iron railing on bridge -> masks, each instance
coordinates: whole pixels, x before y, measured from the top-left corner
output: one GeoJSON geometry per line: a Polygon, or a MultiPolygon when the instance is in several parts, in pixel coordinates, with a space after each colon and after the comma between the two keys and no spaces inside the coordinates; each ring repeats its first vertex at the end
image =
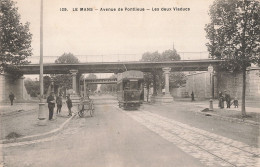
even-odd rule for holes
{"type": "MultiPolygon", "coordinates": [[[[94,62],[121,62],[138,61],[141,59],[142,55],[143,54],[108,54],[104,55],[75,55],[79,60],[81,63],[94,62]]],[[[208,59],[208,55],[209,55],[207,51],[203,52],[178,52],[181,58],[181,60],[193,60],[208,59]]],[[[56,60],[60,57],[58,56],[44,56],[44,63],[55,63],[55,59],[56,60]]],[[[29,59],[27,60],[31,61],[32,64],[38,64],[39,62],[39,56],[32,56],[27,58],[29,59]]]]}

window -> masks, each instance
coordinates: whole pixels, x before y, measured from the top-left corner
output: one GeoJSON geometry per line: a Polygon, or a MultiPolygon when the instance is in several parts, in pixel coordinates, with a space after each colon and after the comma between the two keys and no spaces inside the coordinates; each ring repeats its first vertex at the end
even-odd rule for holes
{"type": "Polygon", "coordinates": [[[130,81],[130,90],[138,90],[138,81],[130,81]]]}

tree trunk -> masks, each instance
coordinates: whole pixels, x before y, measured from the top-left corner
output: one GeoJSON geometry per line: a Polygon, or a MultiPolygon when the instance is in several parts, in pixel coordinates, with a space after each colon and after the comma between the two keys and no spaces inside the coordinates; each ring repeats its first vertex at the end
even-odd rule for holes
{"type": "Polygon", "coordinates": [[[242,86],[242,101],[241,108],[242,116],[246,116],[245,102],[246,90],[246,68],[243,68],[243,79],[242,83],[243,81],[242,86]]]}
{"type": "Polygon", "coordinates": [[[156,74],[154,72],[153,77],[153,95],[156,96],[157,94],[157,87],[156,78],[156,74]]]}
{"type": "Polygon", "coordinates": [[[147,103],[149,100],[149,85],[147,85],[147,103]]]}
{"type": "Polygon", "coordinates": [[[162,84],[163,76],[162,78],[163,74],[164,73],[159,73],[158,76],[159,79],[158,84],[158,89],[157,93],[158,95],[162,95],[162,84]]]}

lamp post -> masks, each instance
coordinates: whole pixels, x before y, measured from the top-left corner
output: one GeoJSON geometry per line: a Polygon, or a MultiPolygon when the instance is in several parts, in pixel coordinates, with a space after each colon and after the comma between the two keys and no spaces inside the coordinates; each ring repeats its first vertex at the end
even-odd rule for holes
{"type": "Polygon", "coordinates": [[[213,111],[213,73],[214,69],[212,65],[210,64],[208,67],[208,71],[210,74],[210,95],[209,106],[209,110],[212,111],[213,111]]]}
{"type": "Polygon", "coordinates": [[[45,105],[43,97],[43,0],[41,0],[40,15],[40,63],[40,74],[39,78],[40,82],[40,101],[39,105],[38,120],[38,125],[46,125],[46,116],[44,110],[44,105],[45,105]]]}

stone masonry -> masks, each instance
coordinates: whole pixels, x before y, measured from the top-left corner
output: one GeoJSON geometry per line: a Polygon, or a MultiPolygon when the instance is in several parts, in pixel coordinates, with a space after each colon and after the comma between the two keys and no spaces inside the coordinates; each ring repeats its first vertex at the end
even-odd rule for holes
{"type": "Polygon", "coordinates": [[[22,77],[16,80],[13,80],[9,75],[5,74],[0,74],[0,102],[5,101],[9,101],[9,96],[10,92],[13,92],[17,101],[21,101],[30,99],[30,96],[28,94],[26,89],[24,85],[24,77],[22,77]]]}
{"type": "MultiPolygon", "coordinates": [[[[200,99],[210,98],[211,94],[211,89],[212,89],[211,85],[212,79],[209,72],[196,72],[188,75],[187,76],[186,84],[185,88],[174,89],[172,92],[175,96],[179,96],[181,94],[179,93],[175,93],[180,91],[179,89],[183,92],[185,91],[190,97],[190,95],[193,90],[196,99],[197,98],[202,98],[200,99]]],[[[217,98],[218,94],[219,91],[225,92],[223,91],[225,90],[230,94],[232,98],[236,97],[241,100],[242,92],[242,73],[237,74],[233,73],[223,72],[219,72],[214,74],[214,80],[213,78],[214,86],[214,98],[217,98]]],[[[260,68],[258,67],[252,67],[247,70],[246,87],[246,99],[251,100],[256,100],[260,99],[260,68]]]]}

